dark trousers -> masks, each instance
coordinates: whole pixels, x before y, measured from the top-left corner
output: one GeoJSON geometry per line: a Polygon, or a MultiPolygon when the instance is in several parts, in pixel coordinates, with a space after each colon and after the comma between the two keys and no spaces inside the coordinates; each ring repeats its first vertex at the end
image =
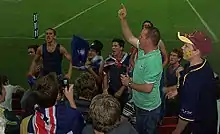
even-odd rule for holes
{"type": "Polygon", "coordinates": [[[135,105],[136,113],[136,129],[139,134],[156,134],[158,123],[160,120],[161,106],[159,106],[159,107],[155,109],[150,111],[139,108],[136,106],[135,105]]]}

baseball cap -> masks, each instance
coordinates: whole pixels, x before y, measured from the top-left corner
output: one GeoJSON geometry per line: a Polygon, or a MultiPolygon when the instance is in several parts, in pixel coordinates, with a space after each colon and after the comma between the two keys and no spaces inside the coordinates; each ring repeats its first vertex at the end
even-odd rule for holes
{"type": "Polygon", "coordinates": [[[200,50],[202,56],[203,56],[211,52],[212,48],[212,43],[211,39],[202,32],[198,31],[195,31],[195,32],[187,34],[181,35],[180,31],[179,33],[178,31],[178,38],[183,42],[189,44],[193,44],[196,48],[200,50]]]}
{"type": "Polygon", "coordinates": [[[90,47],[90,49],[92,49],[96,51],[96,52],[100,52],[102,50],[103,46],[103,44],[98,40],[94,40],[90,47]]]}

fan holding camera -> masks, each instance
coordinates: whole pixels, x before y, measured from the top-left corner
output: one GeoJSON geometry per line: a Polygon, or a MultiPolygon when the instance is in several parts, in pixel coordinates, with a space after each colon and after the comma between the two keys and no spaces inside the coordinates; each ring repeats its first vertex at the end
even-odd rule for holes
{"type": "Polygon", "coordinates": [[[69,80],[68,78],[62,76],[58,76],[57,80],[58,79],[59,86],[59,90],[57,98],[57,103],[63,101],[67,100],[66,99],[66,97],[64,95],[64,90],[67,89],[69,90],[70,86],[68,85],[70,85],[69,80]]]}
{"type": "Polygon", "coordinates": [[[83,116],[82,115],[76,108],[76,106],[73,94],[74,91],[73,86],[68,84],[68,80],[65,78],[60,78],[54,73],[49,73],[48,75],[40,77],[36,82],[35,87],[34,85],[34,90],[29,97],[28,101],[33,98],[35,102],[34,107],[34,112],[29,116],[23,119],[21,126],[22,130],[21,133],[39,133],[41,134],[45,132],[50,132],[63,134],[70,133],[78,134],[81,133],[85,125],[83,116]],[[59,102],[58,100],[60,96],[58,95],[62,92],[62,96],[65,96],[65,101],[63,101],[59,102]]]}

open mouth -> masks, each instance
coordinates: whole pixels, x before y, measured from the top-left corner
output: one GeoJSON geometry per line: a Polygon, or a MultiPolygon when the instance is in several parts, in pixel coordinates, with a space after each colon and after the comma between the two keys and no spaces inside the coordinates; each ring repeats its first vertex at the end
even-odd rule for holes
{"type": "Polygon", "coordinates": [[[112,53],[114,56],[116,53],[116,51],[113,50],[112,53]]]}
{"type": "Polygon", "coordinates": [[[170,59],[171,62],[174,62],[174,59],[170,59]]]}
{"type": "Polygon", "coordinates": [[[50,40],[50,37],[46,37],[46,40],[50,40]]]}

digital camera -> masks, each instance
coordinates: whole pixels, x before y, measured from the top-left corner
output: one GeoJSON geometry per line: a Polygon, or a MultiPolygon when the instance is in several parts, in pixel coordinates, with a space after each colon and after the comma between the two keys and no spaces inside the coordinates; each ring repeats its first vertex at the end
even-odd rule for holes
{"type": "Polygon", "coordinates": [[[61,86],[61,88],[65,89],[65,88],[69,89],[69,79],[62,76],[59,76],[58,78],[60,86],[61,86]]]}

